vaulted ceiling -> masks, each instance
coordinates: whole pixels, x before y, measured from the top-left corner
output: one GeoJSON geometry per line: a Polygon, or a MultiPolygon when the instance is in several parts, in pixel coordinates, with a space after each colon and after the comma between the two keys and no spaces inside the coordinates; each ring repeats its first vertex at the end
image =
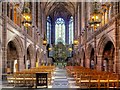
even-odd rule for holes
{"type": "Polygon", "coordinates": [[[56,18],[55,19],[59,17],[61,17],[65,19],[69,18],[70,16],[74,15],[75,11],[75,4],[77,3],[73,2],[50,2],[46,3],[46,4],[44,8],[45,8],[46,15],[49,16],[56,18]]]}
{"type": "MultiPolygon", "coordinates": [[[[75,8],[77,4],[77,2],[60,2],[62,1],[59,2],[55,0],[54,0],[55,2],[52,1],[52,2],[48,0],[47,2],[38,2],[41,3],[41,9],[43,10],[43,14],[44,12],[46,16],[50,16],[55,18],[53,19],[59,18],[57,17],[61,17],[65,19],[69,18],[69,17],[74,15],[75,11],[75,8]]],[[[20,5],[21,8],[23,8],[23,2],[21,2],[20,5]]]]}

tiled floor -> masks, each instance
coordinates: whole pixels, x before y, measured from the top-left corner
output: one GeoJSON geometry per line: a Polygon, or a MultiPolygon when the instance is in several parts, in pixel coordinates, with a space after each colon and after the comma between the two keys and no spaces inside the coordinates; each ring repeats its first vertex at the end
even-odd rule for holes
{"type": "Polygon", "coordinates": [[[54,73],[52,79],[53,77],[52,84],[52,88],[79,88],[79,87],[75,85],[75,81],[74,78],[68,76],[66,71],[64,67],[64,69],[56,68],[55,72],[54,73]]]}

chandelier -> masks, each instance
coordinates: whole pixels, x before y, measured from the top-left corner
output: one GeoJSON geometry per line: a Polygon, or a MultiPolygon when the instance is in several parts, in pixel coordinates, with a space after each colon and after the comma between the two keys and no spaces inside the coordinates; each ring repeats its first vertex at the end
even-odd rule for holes
{"type": "Polygon", "coordinates": [[[47,43],[46,36],[44,32],[43,44],[44,45],[48,44],[47,43]]]}
{"type": "Polygon", "coordinates": [[[102,14],[98,9],[96,6],[97,4],[97,2],[95,2],[95,6],[93,11],[90,15],[90,18],[89,23],[92,28],[93,26],[95,31],[96,29],[100,24],[102,19],[102,14]]]}
{"type": "Polygon", "coordinates": [[[27,2],[25,2],[22,13],[23,17],[22,23],[27,29],[30,25],[31,27],[32,21],[32,17],[31,12],[29,7],[29,3],[27,2]]]}
{"type": "Polygon", "coordinates": [[[74,45],[78,45],[79,43],[79,41],[78,40],[74,40],[74,45]]]}

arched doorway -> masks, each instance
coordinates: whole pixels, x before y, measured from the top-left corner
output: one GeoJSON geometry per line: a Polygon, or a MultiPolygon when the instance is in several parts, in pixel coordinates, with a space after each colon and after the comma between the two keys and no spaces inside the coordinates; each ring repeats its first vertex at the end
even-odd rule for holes
{"type": "Polygon", "coordinates": [[[11,40],[8,44],[7,49],[7,73],[11,73],[15,72],[19,70],[19,56],[17,48],[13,42],[11,40]]]}
{"type": "Polygon", "coordinates": [[[82,63],[81,63],[84,68],[85,66],[85,54],[84,49],[82,49],[82,53],[81,58],[82,63]]]}
{"type": "Polygon", "coordinates": [[[31,60],[29,48],[27,50],[27,58],[26,65],[26,69],[30,69],[31,65],[31,60]]]}
{"type": "Polygon", "coordinates": [[[90,68],[93,69],[94,69],[94,49],[92,48],[90,55],[90,68]]]}
{"type": "Polygon", "coordinates": [[[83,52],[83,67],[85,67],[85,52],[83,52]]]}
{"type": "Polygon", "coordinates": [[[37,49],[36,54],[36,61],[35,66],[38,67],[39,65],[40,56],[40,52],[39,49],[37,49]]]}
{"type": "Polygon", "coordinates": [[[33,49],[34,51],[32,44],[30,44],[27,49],[27,58],[26,65],[26,69],[30,69],[30,68],[35,66],[35,62],[34,53],[33,49]]]}
{"type": "Polygon", "coordinates": [[[114,56],[114,46],[112,42],[110,41],[108,41],[105,46],[103,51],[102,62],[102,68],[103,66],[102,70],[105,71],[113,72],[114,56]]]}

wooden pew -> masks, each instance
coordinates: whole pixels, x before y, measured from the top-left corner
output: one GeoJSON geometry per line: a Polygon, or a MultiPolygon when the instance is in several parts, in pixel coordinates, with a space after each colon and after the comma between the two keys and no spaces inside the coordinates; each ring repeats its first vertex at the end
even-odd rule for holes
{"type": "Polygon", "coordinates": [[[13,84],[15,86],[22,86],[33,87],[35,85],[36,79],[36,72],[48,72],[48,82],[50,85],[51,81],[51,77],[52,79],[51,75],[55,68],[54,66],[40,66],[42,67],[28,69],[28,70],[19,71],[9,75],[8,73],[7,79],[9,83],[9,84],[13,84]]]}
{"type": "Polygon", "coordinates": [[[86,68],[79,66],[67,66],[66,69],[69,74],[75,78],[76,82],[76,84],[80,86],[82,89],[82,87],[87,88],[118,88],[120,87],[119,82],[120,84],[120,76],[118,74],[114,74],[110,72],[106,72],[102,71],[92,70],[88,68],[86,68]]]}

